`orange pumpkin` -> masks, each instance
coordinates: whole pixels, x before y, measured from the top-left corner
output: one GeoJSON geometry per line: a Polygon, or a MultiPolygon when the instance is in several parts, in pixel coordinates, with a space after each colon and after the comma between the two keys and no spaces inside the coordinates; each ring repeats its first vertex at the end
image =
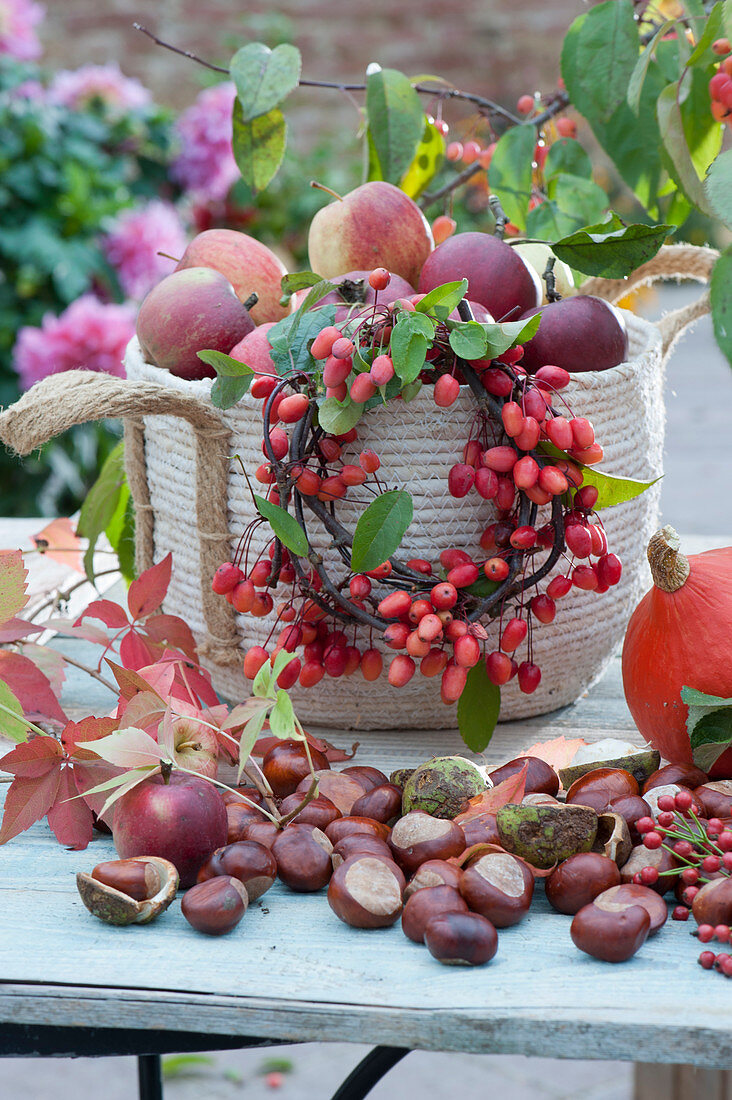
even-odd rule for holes
{"type": "MultiPolygon", "coordinates": [[[[674,529],[668,526],[657,532],[649,541],[648,554],[654,585],[635,609],[628,624],[622,655],[623,683],[627,704],[641,734],[669,763],[692,764],[692,753],[686,725],[688,709],[679,696],[683,685],[723,698],[732,697],[732,547],[712,550],[687,558],[679,550],[680,540],[674,529]]],[[[732,775],[732,748],[725,751],[712,770],[713,775],[732,775]]]]}

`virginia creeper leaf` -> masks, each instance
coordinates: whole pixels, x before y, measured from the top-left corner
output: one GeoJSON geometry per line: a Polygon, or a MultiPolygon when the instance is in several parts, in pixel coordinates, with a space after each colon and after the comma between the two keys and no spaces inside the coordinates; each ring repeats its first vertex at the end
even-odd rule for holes
{"type": "Polygon", "coordinates": [[[69,722],[61,733],[61,743],[68,756],[73,757],[75,762],[80,761],[96,761],[98,758],[94,752],[85,747],[85,743],[93,741],[109,735],[117,728],[117,719],[112,717],[103,717],[87,716],[79,722],[69,722]]]}
{"type": "Polygon", "coordinates": [[[195,640],[191,630],[187,623],[178,616],[160,613],[148,618],[145,623],[145,632],[149,638],[158,643],[165,643],[179,650],[193,661],[197,661],[197,652],[195,640]]]}
{"type": "Polygon", "coordinates": [[[27,829],[37,821],[44,817],[56,799],[60,780],[60,765],[35,779],[16,778],[11,784],[6,795],[4,811],[0,833],[0,846],[27,829]]]}
{"type": "Polygon", "coordinates": [[[259,513],[268,522],[274,533],[287,548],[299,557],[306,557],[308,553],[308,541],[305,533],[295,518],[282,507],[273,503],[254,493],[255,504],[259,513]]]}
{"type": "Polygon", "coordinates": [[[18,641],[38,633],[42,633],[46,629],[45,625],[38,625],[17,617],[13,617],[0,626],[0,643],[10,643],[18,641]]]}
{"type": "Polygon", "coordinates": [[[511,803],[521,803],[525,793],[525,786],[528,766],[526,762],[519,771],[486,791],[468,800],[467,808],[458,815],[458,824],[472,816],[483,813],[495,813],[504,805],[511,803]]]}
{"type": "Polygon", "coordinates": [[[351,564],[354,572],[364,572],[374,569],[385,561],[397,550],[406,531],[413,518],[413,503],[410,494],[404,490],[392,490],[379,495],[361,515],[356,525],[353,538],[351,564]]]}
{"type": "Polygon", "coordinates": [[[157,610],[160,606],[167,592],[171,577],[172,567],[172,555],[170,551],[162,560],[145,571],[140,577],[133,581],[128,592],[128,607],[133,620],[144,618],[157,610]]]}
{"type": "Polygon", "coordinates": [[[24,566],[21,550],[0,550],[0,626],[15,616],[24,607],[28,600],[25,582],[27,575],[27,571],[24,566]]]}
{"type": "Polygon", "coordinates": [[[58,517],[50,522],[43,530],[32,536],[32,540],[37,548],[47,557],[69,567],[82,574],[84,570],[82,558],[82,544],[76,533],[74,526],[68,517],[58,517]]]}
{"type": "Polygon", "coordinates": [[[270,704],[266,702],[246,723],[242,731],[239,744],[239,767],[237,775],[237,782],[241,781],[241,776],[265,722],[270,704]]]}
{"type": "Polygon", "coordinates": [[[276,107],[298,86],[301,70],[301,54],[294,45],[283,43],[272,49],[261,43],[251,42],[239,49],[234,55],[230,63],[230,75],[236,87],[241,117],[245,123],[266,114],[276,107]]]}
{"type": "Polygon", "coordinates": [[[458,723],[461,736],[466,745],[474,752],[483,752],[490,742],[497,722],[500,708],[500,689],[488,678],[484,661],[480,661],[468,673],[465,687],[458,701],[457,710],[458,723]]]}
{"type": "Polygon", "coordinates": [[[75,850],[84,850],[91,841],[93,834],[93,816],[90,807],[78,797],[79,793],[74,777],[73,767],[65,766],[61,770],[56,798],[47,813],[48,823],[60,844],[75,850]]]}
{"type": "Polygon", "coordinates": [[[293,738],[296,734],[295,718],[292,703],[286,691],[280,688],[277,692],[276,702],[269,715],[270,730],[274,736],[283,739],[293,738]]]}
{"type": "Polygon", "coordinates": [[[63,757],[63,751],[61,746],[55,738],[49,736],[37,737],[18,745],[0,759],[0,769],[20,779],[37,779],[49,773],[59,766],[63,757]]]}
{"type": "Polygon", "coordinates": [[[103,600],[92,601],[85,609],[82,615],[75,621],[74,626],[78,626],[84,619],[90,618],[99,620],[112,629],[117,629],[129,626],[129,621],[127,615],[121,606],[110,600],[102,599],[103,600]]]}
{"type": "Polygon", "coordinates": [[[26,742],[28,735],[28,726],[23,714],[23,709],[19,701],[4,681],[0,680],[0,735],[17,743],[26,742]]]}
{"type": "Polygon", "coordinates": [[[133,727],[116,731],[108,736],[96,739],[93,743],[93,752],[108,763],[127,769],[155,766],[168,757],[164,749],[146,731],[133,727]]]}
{"type": "Polygon", "coordinates": [[[56,697],[46,676],[26,657],[18,653],[0,650],[0,679],[7,684],[20,703],[26,716],[41,715],[65,723],[67,718],[56,697]]]}

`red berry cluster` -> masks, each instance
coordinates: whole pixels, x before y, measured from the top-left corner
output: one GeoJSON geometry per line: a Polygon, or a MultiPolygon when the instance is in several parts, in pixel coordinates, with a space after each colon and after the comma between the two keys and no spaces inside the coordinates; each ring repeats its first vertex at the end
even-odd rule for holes
{"type": "MultiPolygon", "coordinates": [[[[719,818],[704,820],[690,790],[682,789],[674,795],[662,795],[658,800],[658,813],[656,821],[649,817],[640,818],[635,825],[642,837],[645,847],[652,851],[663,847],[674,856],[676,867],[660,874],[676,875],[680,865],[683,887],[682,899],[689,907],[703,884],[720,875],[729,876],[732,871],[732,830],[719,818]]],[[[656,868],[646,867],[635,878],[647,886],[658,880],[659,874],[656,868]]]]}
{"type": "Polygon", "coordinates": [[[711,101],[711,112],[716,121],[725,122],[732,127],[732,56],[728,56],[732,51],[732,46],[728,38],[720,38],[714,42],[712,49],[719,55],[724,57],[717,71],[709,83],[709,89],[711,101]]]}

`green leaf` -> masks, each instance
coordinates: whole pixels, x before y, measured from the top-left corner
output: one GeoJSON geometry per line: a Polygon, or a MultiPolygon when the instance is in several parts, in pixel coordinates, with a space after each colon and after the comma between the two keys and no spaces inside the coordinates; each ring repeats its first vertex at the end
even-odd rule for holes
{"type": "Polygon", "coordinates": [[[484,358],[488,344],[486,333],[483,325],[474,321],[458,323],[450,332],[449,341],[451,347],[455,354],[466,360],[474,360],[484,358]]]}
{"type": "Polygon", "coordinates": [[[732,228],[732,148],[719,155],[709,169],[704,185],[709,205],[716,215],[728,228],[732,228]]]}
{"type": "Polygon", "coordinates": [[[356,525],[353,538],[351,564],[354,572],[364,572],[374,569],[396,552],[407,529],[413,518],[413,503],[410,494],[404,490],[392,490],[379,495],[361,515],[356,525]]]}
{"type": "Polygon", "coordinates": [[[562,211],[579,219],[582,225],[590,224],[602,218],[608,204],[608,197],[605,191],[594,181],[566,173],[555,177],[550,181],[547,190],[550,200],[554,200],[562,211]]]}
{"type": "Polygon", "coordinates": [[[383,179],[397,185],[411,165],[423,136],[425,118],[419,97],[408,78],[397,70],[386,68],[367,74],[366,111],[369,131],[383,179]]]}
{"type": "Polygon", "coordinates": [[[261,516],[267,520],[274,533],[288,549],[299,557],[306,557],[308,553],[308,544],[306,534],[295,518],[280,506],[276,505],[255,493],[254,498],[257,509],[261,516]]]}
{"type": "Polygon", "coordinates": [[[581,227],[582,221],[574,216],[560,209],[556,202],[545,200],[528,212],[526,230],[527,237],[541,240],[554,241],[570,234],[581,227]]]}
{"type": "Polygon", "coordinates": [[[26,742],[28,738],[28,725],[24,717],[23,707],[15,695],[4,681],[0,679],[0,734],[16,743],[26,742]]]}
{"type": "Polygon", "coordinates": [[[283,295],[289,297],[301,290],[313,287],[323,282],[322,276],[310,271],[303,271],[283,276],[281,280],[281,288],[283,295]]]}
{"type": "Polygon", "coordinates": [[[582,114],[607,122],[621,104],[625,104],[627,91],[638,59],[639,41],[632,0],[606,0],[574,20],[566,36],[562,57],[562,73],[572,102],[582,114]],[[565,70],[565,53],[568,49],[572,51],[574,63],[565,70]]]}
{"type": "Polygon", "coordinates": [[[319,283],[310,292],[300,308],[294,313],[283,319],[268,331],[267,337],[271,348],[271,356],[278,374],[282,376],[298,371],[311,372],[313,368],[313,361],[309,349],[312,341],[323,328],[333,323],[335,316],[336,306],[331,303],[311,312],[304,308],[311,297],[316,301],[330,290],[324,290],[324,286],[332,290],[332,284],[319,283]]]}
{"type": "Polygon", "coordinates": [[[667,32],[674,24],[676,20],[668,19],[661,25],[645,48],[641,53],[635,66],[628,85],[626,98],[628,105],[637,117],[640,111],[643,87],[650,64],[653,59],[656,47],[667,32]]]}
{"type": "Polygon", "coordinates": [[[688,707],[687,726],[694,762],[707,772],[732,742],[732,698],[724,698],[707,694],[684,685],[681,690],[681,699],[688,707]]]}
{"type": "Polygon", "coordinates": [[[196,1074],[197,1071],[203,1068],[214,1068],[216,1064],[215,1059],[211,1056],[195,1054],[184,1054],[164,1057],[161,1062],[162,1076],[164,1080],[172,1080],[196,1074]]]}
{"type": "Polygon", "coordinates": [[[272,49],[261,43],[252,42],[237,51],[230,62],[230,75],[236,87],[241,120],[246,123],[265,115],[280,104],[298,85],[301,72],[301,55],[296,47],[287,43],[279,45],[272,49]]]}
{"type": "Polygon", "coordinates": [[[499,582],[489,580],[485,575],[481,575],[474,583],[460,590],[460,591],[483,600],[499,588],[499,582]]]}
{"type": "Polygon", "coordinates": [[[111,523],[127,484],[124,465],[124,442],[120,441],[110,453],[101,470],[98,478],[89,491],[81,508],[77,530],[80,536],[89,540],[89,544],[84,556],[84,566],[87,577],[93,584],[94,578],[93,558],[97,541],[111,523]]]}
{"type": "Polygon", "coordinates": [[[684,81],[686,92],[681,101],[681,114],[684,133],[693,166],[699,179],[703,181],[722,146],[723,128],[711,115],[708,83],[714,71],[713,67],[704,68],[696,68],[686,74],[684,81]]]}
{"type": "Polygon", "coordinates": [[[732,366],[732,245],[718,259],[713,270],[710,287],[711,311],[714,332],[717,344],[732,366]]]}
{"type": "Polygon", "coordinates": [[[598,491],[598,498],[595,506],[597,510],[625,502],[639,496],[658,481],[660,477],[648,481],[618,477],[604,473],[593,467],[582,464],[547,441],[541,441],[537,447],[545,454],[571,462],[583,471],[583,485],[593,485],[598,491]]]}
{"type": "Polygon", "coordinates": [[[724,36],[732,40],[732,4],[729,0],[725,0],[723,7],[723,12],[722,16],[724,36]]]}
{"type": "Polygon", "coordinates": [[[364,411],[364,405],[353,402],[349,397],[342,403],[335,398],[330,397],[323,400],[318,406],[318,421],[322,429],[332,435],[343,435],[358,423],[364,411]]]}
{"type": "Polygon", "coordinates": [[[486,333],[487,341],[486,357],[495,358],[515,345],[529,340],[535,334],[539,327],[541,319],[541,314],[537,313],[529,319],[495,324],[486,323],[482,325],[486,333]]]}
{"type": "Polygon", "coordinates": [[[402,400],[406,403],[408,403],[416,398],[422,387],[423,384],[419,379],[404,386],[401,391],[402,400]]]}
{"type": "Polygon", "coordinates": [[[690,201],[704,213],[714,216],[714,212],[707,201],[702,179],[697,172],[685,134],[681,109],[678,99],[679,82],[668,85],[659,96],[657,109],[659,127],[665,150],[670,160],[675,177],[690,201]]]}
{"type": "Polygon", "coordinates": [[[434,324],[424,313],[401,313],[393,330],[390,341],[390,352],[396,373],[403,383],[407,384],[415,380],[423,368],[430,342],[434,335],[434,324]]]}
{"type": "Polygon", "coordinates": [[[425,295],[415,306],[415,312],[433,315],[440,321],[444,321],[466,295],[468,288],[468,279],[451,282],[434,288],[425,295]]]}
{"type": "Polygon", "coordinates": [[[269,662],[266,660],[257,673],[252,684],[252,695],[257,698],[264,699],[270,698],[273,678],[273,669],[269,662]]]}
{"type": "Polygon", "coordinates": [[[532,191],[532,165],[536,140],[535,132],[532,126],[520,125],[511,128],[503,134],[496,145],[490,165],[489,172],[490,189],[499,199],[509,220],[521,229],[525,229],[528,206],[532,191]]]}
{"type": "Polygon", "coordinates": [[[217,373],[217,377],[211,389],[211,401],[217,408],[227,409],[236,404],[248,391],[255,373],[252,368],[245,364],[220,351],[206,349],[197,353],[198,357],[206,364],[213,367],[217,373]]]}
{"type": "Polygon", "coordinates": [[[280,688],[277,692],[277,700],[269,715],[270,730],[273,736],[283,739],[291,739],[296,732],[295,716],[292,703],[286,690],[280,688]]]}
{"type": "Polygon", "coordinates": [[[443,162],[446,146],[445,138],[425,116],[422,137],[418,145],[412,162],[399,183],[399,188],[415,200],[425,189],[437,173],[443,162]]]}
{"type": "Polygon", "coordinates": [[[709,14],[705,28],[687,62],[687,66],[702,66],[706,67],[717,62],[720,58],[710,49],[715,40],[724,35],[724,3],[718,2],[714,6],[709,14]]]}
{"type": "Polygon", "coordinates": [[[484,661],[481,661],[468,672],[466,684],[457,704],[458,725],[462,739],[472,752],[483,752],[490,742],[498,719],[501,699],[499,687],[492,683],[488,678],[484,661]]]}
{"type": "Polygon", "coordinates": [[[585,227],[553,244],[552,248],[558,258],[587,275],[597,275],[609,278],[623,278],[656,255],[667,236],[675,231],[673,226],[636,224],[617,227],[618,218],[610,223],[602,223],[585,227]]]}
{"type": "Polygon", "coordinates": [[[550,146],[543,169],[544,178],[547,183],[556,176],[567,173],[590,180],[592,176],[592,163],[589,155],[577,140],[570,138],[560,138],[550,146]]]}
{"type": "Polygon", "coordinates": [[[687,704],[690,708],[694,707],[701,708],[716,709],[722,707],[732,707],[732,698],[726,698],[712,695],[684,685],[682,686],[680,694],[683,702],[687,704]]]}
{"type": "Polygon", "coordinates": [[[112,548],[116,552],[120,571],[125,580],[129,582],[135,579],[135,510],[128,484],[125,482],[121,487],[116,509],[109,523],[105,529],[106,534],[112,548]]]}
{"type": "Polygon", "coordinates": [[[239,746],[239,767],[237,775],[237,783],[239,783],[248,759],[262,730],[271,705],[263,700],[260,708],[245,724],[240,735],[239,746]]]}
{"type": "Polygon", "coordinates": [[[267,114],[247,122],[243,119],[239,99],[234,102],[232,146],[235,160],[244,181],[254,194],[265,189],[276,174],[283,160],[286,143],[287,129],[285,119],[279,108],[274,108],[267,114]]]}

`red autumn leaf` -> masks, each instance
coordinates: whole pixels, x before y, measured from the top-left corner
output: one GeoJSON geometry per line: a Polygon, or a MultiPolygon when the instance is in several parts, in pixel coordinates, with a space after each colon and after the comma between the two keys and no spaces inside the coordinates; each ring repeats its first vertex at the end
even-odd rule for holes
{"type": "Polygon", "coordinates": [[[197,661],[197,653],[195,640],[187,623],[179,617],[162,613],[151,617],[145,622],[145,632],[153,642],[165,643],[179,650],[193,661],[197,661]]]}
{"type": "Polygon", "coordinates": [[[17,617],[13,617],[3,624],[0,628],[0,643],[10,643],[18,641],[26,637],[42,632],[46,629],[45,625],[40,625],[32,623],[17,617]]]}
{"type": "Polygon", "coordinates": [[[73,757],[75,761],[80,760],[97,760],[96,754],[85,748],[84,744],[109,735],[118,727],[118,720],[112,717],[101,717],[87,716],[79,722],[68,722],[61,734],[61,742],[68,756],[73,757]]]}
{"type": "Polygon", "coordinates": [[[525,793],[525,786],[528,764],[524,764],[521,770],[495,786],[482,793],[468,800],[467,807],[456,819],[458,823],[476,815],[484,813],[495,813],[503,806],[509,803],[521,803],[525,793]]]}
{"type": "Polygon", "coordinates": [[[0,830],[0,844],[3,844],[27,829],[37,821],[43,818],[55,801],[60,781],[60,757],[59,766],[34,779],[16,778],[11,784],[7,793],[3,818],[0,830]]]}
{"type": "Polygon", "coordinates": [[[306,732],[306,737],[309,744],[325,754],[330,763],[344,762],[353,759],[359,746],[359,742],[353,742],[350,753],[346,750],[335,747],[330,742],[323,738],[317,737],[306,732]]]}
{"type": "Polygon", "coordinates": [[[18,745],[0,759],[0,770],[24,779],[34,779],[42,777],[59,766],[63,757],[63,749],[57,740],[50,736],[35,737],[18,745]]]}
{"type": "Polygon", "coordinates": [[[47,646],[34,643],[26,643],[23,648],[23,653],[48,680],[52,691],[56,698],[60,698],[66,674],[66,667],[63,655],[58,651],[47,646]]]}
{"type": "Polygon", "coordinates": [[[168,553],[161,561],[147,570],[131,584],[128,594],[128,607],[133,620],[146,617],[156,610],[161,604],[167,592],[171,577],[172,567],[172,554],[168,553]]]}
{"type": "Polygon", "coordinates": [[[111,600],[102,599],[91,602],[75,622],[73,627],[78,627],[82,621],[90,618],[99,620],[112,629],[119,629],[129,625],[128,616],[122,607],[111,600]]]}
{"type": "MultiPolygon", "coordinates": [[[[86,792],[114,777],[122,774],[123,769],[114,766],[100,760],[93,762],[75,763],[73,771],[78,793],[83,796],[83,801],[99,817],[109,792],[100,792],[96,794],[87,794],[86,792]]],[[[101,819],[111,828],[114,812],[113,806],[101,819]]]]}
{"type": "Polygon", "coordinates": [[[112,672],[118,684],[122,698],[129,701],[139,692],[153,691],[159,694],[155,688],[136,670],[125,668],[108,659],[106,663],[112,672]]]}
{"type": "Polygon", "coordinates": [[[91,841],[93,833],[93,812],[83,799],[78,797],[79,792],[74,777],[74,769],[67,765],[61,771],[56,800],[47,813],[49,825],[60,844],[75,850],[85,849],[91,841]]]}
{"type": "Polygon", "coordinates": [[[130,630],[124,635],[120,644],[120,660],[125,668],[136,671],[155,662],[162,655],[163,647],[152,644],[146,641],[143,636],[134,630],[130,630]]]}
{"type": "Polygon", "coordinates": [[[483,842],[473,845],[464,851],[460,856],[450,858],[446,861],[461,869],[469,862],[484,855],[498,853],[511,855],[525,865],[536,878],[546,878],[556,869],[556,862],[550,869],[541,869],[534,866],[520,856],[510,852],[502,846],[492,842],[483,842]]]}
{"type": "Polygon", "coordinates": [[[176,696],[198,705],[213,706],[219,705],[219,699],[211,684],[210,674],[198,665],[194,667],[172,654],[176,669],[175,685],[180,689],[176,696]],[[191,690],[196,698],[191,699],[191,690]]]}
{"type": "Polygon", "coordinates": [[[27,604],[26,583],[27,571],[24,565],[22,554],[20,550],[0,550],[0,624],[4,624],[18,613],[27,604]]]}
{"type": "Polygon", "coordinates": [[[39,715],[55,719],[65,724],[67,718],[58,701],[46,676],[27,658],[17,653],[6,651],[0,651],[0,677],[8,686],[19,701],[26,715],[39,715]]]}
{"type": "Polygon", "coordinates": [[[61,517],[51,521],[41,532],[31,537],[37,548],[41,549],[46,556],[71,568],[82,575],[85,573],[83,562],[83,544],[76,534],[74,527],[70,519],[65,517],[61,517]]]}
{"type": "Polygon", "coordinates": [[[55,617],[46,621],[44,626],[62,635],[79,639],[106,646],[111,644],[111,637],[99,627],[91,623],[81,623],[81,619],[77,620],[80,625],[75,625],[68,619],[55,617]]]}
{"type": "Polygon", "coordinates": [[[586,745],[586,741],[581,738],[575,738],[569,739],[561,736],[551,740],[537,743],[522,752],[521,755],[538,757],[546,762],[556,771],[567,767],[578,749],[586,745]]]}

